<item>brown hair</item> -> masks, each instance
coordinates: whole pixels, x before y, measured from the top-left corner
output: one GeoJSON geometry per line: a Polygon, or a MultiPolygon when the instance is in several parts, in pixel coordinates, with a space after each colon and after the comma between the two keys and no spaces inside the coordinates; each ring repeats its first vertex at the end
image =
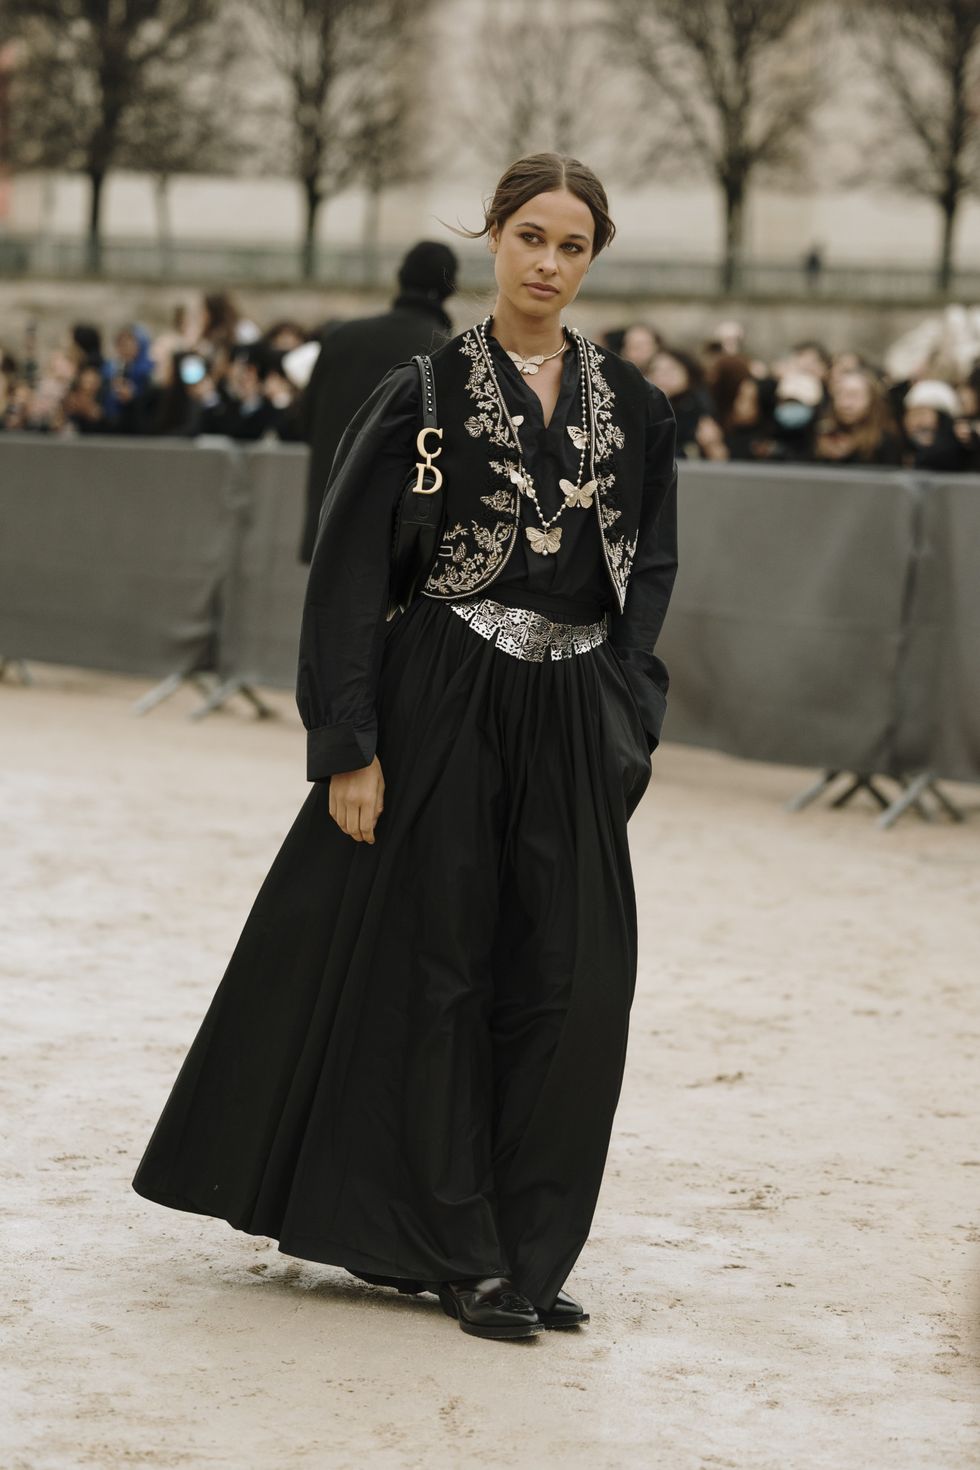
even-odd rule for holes
{"type": "Polygon", "coordinates": [[[593,259],[611,242],[615,234],[615,226],[608,212],[608,201],[604,187],[591,169],[576,158],[553,152],[543,152],[522,157],[510,165],[500,178],[490,200],[484,202],[484,226],[479,230],[451,227],[455,233],[474,239],[488,235],[491,226],[501,227],[507,219],[538,194],[565,189],[583,201],[589,207],[594,222],[593,259]]]}
{"type": "Polygon", "coordinates": [[[869,390],[869,402],[867,414],[854,425],[839,424],[832,407],[830,414],[818,423],[816,457],[821,458],[819,440],[822,436],[836,432],[842,432],[850,437],[854,457],[860,461],[871,461],[884,440],[895,428],[894,419],[888,399],[881,385],[871,372],[861,368],[847,370],[842,376],[856,376],[862,378],[869,390]]]}
{"type": "Polygon", "coordinates": [[[729,354],[718,359],[707,374],[707,380],[713,397],[718,423],[726,432],[732,428],[732,417],[736,400],[742,383],[753,376],[749,359],[743,355],[729,354]]]}

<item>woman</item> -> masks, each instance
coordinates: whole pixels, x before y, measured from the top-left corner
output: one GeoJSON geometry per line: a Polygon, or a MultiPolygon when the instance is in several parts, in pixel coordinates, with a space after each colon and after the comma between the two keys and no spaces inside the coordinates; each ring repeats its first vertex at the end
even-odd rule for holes
{"type": "Polygon", "coordinates": [[[315,783],[273,866],[132,1183],[146,1197],[278,1239],[280,1249],[407,1292],[437,1291],[444,1310],[475,1336],[516,1337],[587,1321],[587,1311],[561,1288],[589,1233],[621,1083],[636,970],[636,910],[625,825],[646,787],[666,705],[667,671],[653,652],[676,572],[674,421],[666,398],[632,366],[604,353],[561,320],[613,229],[601,183],[577,160],[546,153],[519,160],[501,178],[476,238],[487,235],[498,287],[491,315],[432,354],[447,510],[443,543],[420,593],[396,619],[387,619],[392,512],[420,449],[421,395],[414,364],[396,366],[359,410],[338,448],[321,512],[302,621],[297,700],[308,734],[308,777],[315,783]]]}
{"type": "Polygon", "coordinates": [[[677,452],[680,457],[691,459],[725,460],[729,457],[721,430],[713,415],[713,405],[703,386],[704,376],[699,363],[690,354],[664,344],[656,352],[647,377],[663,391],[670,403],[677,426],[677,452]]]}
{"type": "Polygon", "coordinates": [[[832,380],[830,391],[830,412],[817,423],[814,445],[814,460],[849,465],[898,465],[901,461],[901,444],[893,423],[890,407],[884,391],[866,370],[843,371],[832,380]]]}

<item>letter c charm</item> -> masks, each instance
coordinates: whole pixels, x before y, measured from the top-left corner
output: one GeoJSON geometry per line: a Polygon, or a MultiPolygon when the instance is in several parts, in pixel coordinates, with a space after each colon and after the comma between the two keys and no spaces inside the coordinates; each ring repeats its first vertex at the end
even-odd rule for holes
{"type": "Polygon", "coordinates": [[[419,494],[433,494],[440,488],[443,482],[443,476],[438,467],[432,461],[442,453],[442,446],[429,451],[425,446],[425,436],[430,433],[435,434],[441,440],[443,432],[442,428],[429,425],[420,430],[417,437],[417,450],[422,458],[417,464],[417,478],[413,490],[419,494]],[[431,470],[435,481],[430,487],[424,488],[423,482],[426,469],[431,470]]]}

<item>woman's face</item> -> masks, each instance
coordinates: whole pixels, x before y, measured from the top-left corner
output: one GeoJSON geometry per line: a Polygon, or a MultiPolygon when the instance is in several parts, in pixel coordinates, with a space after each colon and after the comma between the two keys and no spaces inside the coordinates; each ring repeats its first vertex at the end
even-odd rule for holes
{"type": "Polygon", "coordinates": [[[759,393],[757,381],[751,376],[743,379],[738,388],[732,405],[731,418],[733,424],[753,426],[758,422],[759,414],[759,393]]]}
{"type": "Polygon", "coordinates": [[[903,417],[905,432],[912,441],[920,445],[928,446],[932,444],[936,435],[939,419],[937,411],[932,408],[923,406],[905,408],[903,417]]]}
{"type": "Polygon", "coordinates": [[[649,372],[657,354],[658,344],[656,336],[650,328],[643,324],[634,324],[627,329],[623,339],[621,356],[635,365],[645,374],[649,372]]]}
{"type": "Polygon", "coordinates": [[[594,223],[589,206],[566,189],[541,193],[524,204],[500,226],[490,226],[490,249],[495,259],[495,274],[499,292],[517,312],[538,319],[556,316],[576,297],[591,259],[594,223]]]}
{"type": "Polygon", "coordinates": [[[839,375],[833,391],[833,406],[838,422],[847,426],[857,425],[869,414],[872,403],[872,392],[870,384],[863,374],[852,372],[846,372],[839,375]]]}
{"type": "Polygon", "coordinates": [[[670,353],[661,351],[654,357],[649,376],[651,380],[669,398],[680,397],[690,386],[689,374],[683,363],[670,353]]]}

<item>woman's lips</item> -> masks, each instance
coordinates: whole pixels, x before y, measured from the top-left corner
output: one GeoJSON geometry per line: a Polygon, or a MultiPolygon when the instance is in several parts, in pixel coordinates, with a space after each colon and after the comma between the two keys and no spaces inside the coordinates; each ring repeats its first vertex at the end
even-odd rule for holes
{"type": "Polygon", "coordinates": [[[543,285],[536,283],[526,283],[528,289],[534,293],[543,297],[549,297],[559,293],[556,288],[543,285]]]}

